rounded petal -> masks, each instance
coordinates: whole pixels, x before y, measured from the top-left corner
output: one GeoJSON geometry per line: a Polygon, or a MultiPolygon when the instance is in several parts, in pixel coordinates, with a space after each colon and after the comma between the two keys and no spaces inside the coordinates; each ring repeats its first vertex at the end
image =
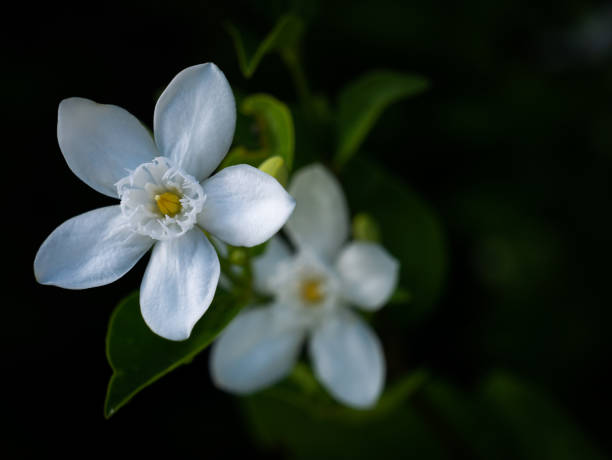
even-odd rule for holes
{"type": "Polygon", "coordinates": [[[157,102],[154,115],[154,131],[157,144],[161,152],[172,159],[182,169],[200,181],[209,176],[219,164],[228,151],[232,141],[236,122],[236,108],[233,93],[224,75],[214,63],[206,63],[186,68],[177,74],[162,94],[157,102]]]}
{"type": "Polygon", "coordinates": [[[344,298],[365,310],[373,311],[382,307],[393,293],[397,284],[399,269],[399,263],[381,246],[375,243],[358,241],[348,244],[342,251],[336,263],[336,267],[341,279],[344,298]]]}
{"type": "Polygon", "coordinates": [[[280,314],[277,307],[264,307],[245,311],[238,315],[223,332],[213,347],[210,360],[210,367],[212,379],[218,387],[228,391],[240,394],[250,393],[268,386],[280,380],[290,372],[296,361],[305,333],[303,329],[291,321],[287,315],[280,314]]]}
{"type": "Polygon", "coordinates": [[[294,175],[289,188],[289,192],[296,200],[296,209],[288,221],[286,227],[289,236],[294,243],[301,248],[315,251],[321,256],[329,260],[333,259],[349,235],[349,213],[344,194],[336,178],[321,165],[316,164],[301,169],[294,175]]]}
{"type": "Polygon", "coordinates": [[[158,241],[155,246],[140,288],[140,304],[143,318],[152,331],[168,340],[184,340],[188,338],[195,324],[207,310],[214,296],[220,275],[220,268],[217,255],[212,245],[201,231],[196,228],[183,235],[173,239],[158,241]]]}
{"type": "Polygon", "coordinates": [[[263,243],[275,234],[284,225],[295,206],[295,201],[273,177],[249,165],[242,164],[225,168],[201,184],[207,199],[198,218],[198,224],[218,238],[231,245],[251,247],[263,243]]]}
{"type": "Polygon", "coordinates": [[[34,266],[35,276],[39,283],[58,286],[70,289],[84,289],[108,284],[118,279],[128,272],[154,243],[152,239],[134,232],[126,226],[119,205],[101,208],[79,215],[68,220],[55,229],[42,244],[35,258],[34,266]]]}
{"type": "Polygon", "coordinates": [[[353,313],[343,308],[340,313],[325,320],[315,330],[311,339],[309,349],[315,373],[320,381],[336,399],[349,406],[356,408],[367,408],[373,406],[376,402],[383,389],[385,372],[385,362],[381,345],[377,337],[368,325],[353,313]]]}
{"type": "Polygon", "coordinates": [[[97,191],[112,197],[118,197],[115,183],[141,164],[150,161],[159,154],[152,138],[144,126],[132,115],[122,108],[112,105],[99,104],[87,99],[74,97],[62,101],[59,106],[57,133],[60,148],[70,169],[83,181],[97,191]]]}
{"type": "Polygon", "coordinates": [[[277,271],[280,265],[291,257],[291,253],[286,243],[280,237],[276,236],[269,241],[263,254],[253,260],[253,268],[254,284],[257,291],[267,294],[275,293],[272,287],[278,274],[277,271]]]}

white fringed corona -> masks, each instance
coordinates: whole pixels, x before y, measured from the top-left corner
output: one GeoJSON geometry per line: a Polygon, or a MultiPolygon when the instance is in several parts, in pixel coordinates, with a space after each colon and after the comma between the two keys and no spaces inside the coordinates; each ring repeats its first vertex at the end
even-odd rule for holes
{"type": "Polygon", "coordinates": [[[184,234],[192,228],[204,204],[206,197],[200,184],[190,175],[185,173],[173,165],[167,157],[157,157],[152,162],[141,164],[128,176],[118,181],[116,185],[121,202],[122,213],[126,218],[129,225],[138,233],[149,236],[157,240],[163,240],[177,237],[184,234]],[[172,205],[172,197],[178,198],[178,204],[172,205]]]}

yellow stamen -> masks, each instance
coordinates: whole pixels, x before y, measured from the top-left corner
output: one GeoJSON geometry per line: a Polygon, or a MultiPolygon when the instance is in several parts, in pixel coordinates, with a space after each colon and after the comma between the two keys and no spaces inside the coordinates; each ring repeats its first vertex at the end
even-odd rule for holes
{"type": "Polygon", "coordinates": [[[178,213],[180,212],[182,207],[180,201],[180,197],[174,193],[168,192],[159,195],[155,195],[155,200],[157,204],[158,208],[161,213],[170,217],[174,217],[178,213]]]}
{"type": "Polygon", "coordinates": [[[313,304],[318,303],[324,299],[324,293],[322,289],[321,282],[318,280],[308,280],[303,283],[301,287],[301,295],[304,300],[309,303],[313,304]]]}

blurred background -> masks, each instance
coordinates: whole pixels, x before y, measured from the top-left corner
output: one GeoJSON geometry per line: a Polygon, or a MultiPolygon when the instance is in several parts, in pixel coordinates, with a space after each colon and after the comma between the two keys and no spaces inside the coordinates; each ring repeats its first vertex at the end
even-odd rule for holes
{"type": "MultiPolygon", "coordinates": [[[[18,28],[4,31],[3,98],[8,118],[4,164],[10,195],[5,195],[5,268],[10,272],[3,290],[3,370],[9,409],[5,448],[15,455],[39,455],[48,452],[122,454],[173,454],[192,458],[246,454],[253,458],[592,458],[606,458],[612,451],[608,418],[612,410],[607,373],[610,351],[609,267],[612,229],[609,185],[612,157],[612,6],[596,1],[539,2],[515,1],[445,3],[375,0],[297,2],[257,1],[114,2],[12,6],[3,18],[18,28]],[[31,267],[38,247],[56,226],[74,215],[112,203],[74,177],[63,160],[56,139],[57,106],[64,97],[79,96],[124,107],[150,127],[156,98],[177,72],[190,65],[212,60],[223,70],[237,95],[266,91],[295,108],[298,98],[289,72],[277,54],[266,55],[251,80],[241,74],[232,41],[223,24],[229,21],[257,44],[286,12],[296,11],[306,24],[300,52],[311,93],[333,107],[344,85],[375,68],[426,75],[432,85],[426,93],[390,106],[374,126],[343,180],[353,212],[385,206],[402,219],[411,219],[411,212],[424,212],[444,243],[434,261],[423,254],[422,284],[428,288],[427,300],[389,305],[373,320],[387,354],[389,387],[415,372],[426,372],[427,380],[375,418],[341,412],[319,413],[265,394],[243,400],[217,390],[209,380],[207,351],[146,389],[108,421],[103,418],[104,395],[111,372],[104,353],[108,318],[118,301],[138,286],[146,263],[141,261],[127,276],[110,286],[80,292],[36,285],[31,267]],[[392,174],[394,182],[374,201],[355,170],[364,169],[363,160],[392,174]],[[404,209],[396,185],[417,205],[404,209]]],[[[307,150],[316,143],[295,109],[297,162],[329,159],[332,152],[307,150]]],[[[404,239],[418,249],[421,235],[394,231],[392,213],[381,224],[383,242],[393,254],[404,239]]]]}

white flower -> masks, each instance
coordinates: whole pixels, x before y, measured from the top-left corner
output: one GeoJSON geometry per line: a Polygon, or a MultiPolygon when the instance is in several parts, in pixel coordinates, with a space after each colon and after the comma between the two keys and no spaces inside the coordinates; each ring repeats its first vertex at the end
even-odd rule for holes
{"type": "Polygon", "coordinates": [[[285,226],[288,235],[299,251],[293,256],[281,238],[275,237],[269,242],[267,250],[254,264],[255,283],[258,290],[275,297],[271,305],[245,310],[224,331],[213,347],[210,363],[212,378],[218,387],[240,394],[251,393],[276,382],[288,374],[297,360],[303,341],[309,336],[309,351],[316,376],[337,400],[355,408],[367,408],[376,403],[384,385],[385,363],[381,345],[374,331],[347,306],[352,304],[368,312],[382,308],[394,290],[397,282],[399,265],[379,244],[355,241],[344,245],[349,233],[349,217],[344,195],[335,178],[318,164],[297,172],[288,190],[297,200],[296,210],[285,226]]]}
{"type": "Polygon", "coordinates": [[[217,254],[201,229],[232,245],[251,246],[264,242],[279,230],[293,210],[295,201],[274,178],[248,165],[231,166],[208,178],[227,153],[233,138],[236,116],[234,97],[225,76],[213,63],[207,63],[183,69],[171,82],[157,101],[154,116],[154,140],[138,120],[126,111],[114,105],[102,105],[83,98],[69,98],[60,103],[58,114],[58,141],[68,166],[84,182],[101,193],[121,200],[121,204],[94,210],[68,220],[53,231],[40,247],[34,263],[35,276],[39,282],[71,289],[81,289],[108,284],[122,277],[153,246],[152,253],[140,289],[140,304],[144,320],[155,333],[170,340],[183,340],[188,338],[194,325],[209,307],[215,292],[220,272],[217,254]]]}

